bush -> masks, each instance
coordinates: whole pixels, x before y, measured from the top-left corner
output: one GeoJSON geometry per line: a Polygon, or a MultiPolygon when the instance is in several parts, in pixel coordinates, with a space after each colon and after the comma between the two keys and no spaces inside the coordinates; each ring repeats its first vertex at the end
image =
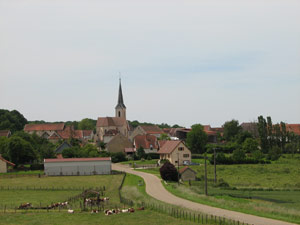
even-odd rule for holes
{"type": "Polygon", "coordinates": [[[44,164],[31,164],[30,166],[30,170],[44,170],[44,164]]]}
{"type": "Polygon", "coordinates": [[[149,155],[147,155],[147,160],[152,160],[152,157],[149,155]]]}
{"type": "Polygon", "coordinates": [[[125,154],[121,152],[116,152],[118,153],[111,153],[112,162],[115,163],[126,161],[127,161],[125,154]]]}
{"type": "Polygon", "coordinates": [[[268,159],[274,161],[279,159],[281,155],[281,150],[278,146],[274,146],[269,150],[268,155],[268,159]]]}
{"type": "Polygon", "coordinates": [[[174,165],[169,162],[166,162],[160,169],[160,174],[163,180],[172,181],[178,181],[178,172],[174,165]]]}
{"type": "Polygon", "coordinates": [[[156,153],[148,153],[148,156],[152,157],[150,158],[153,159],[159,159],[160,157],[160,155],[156,153]]]}

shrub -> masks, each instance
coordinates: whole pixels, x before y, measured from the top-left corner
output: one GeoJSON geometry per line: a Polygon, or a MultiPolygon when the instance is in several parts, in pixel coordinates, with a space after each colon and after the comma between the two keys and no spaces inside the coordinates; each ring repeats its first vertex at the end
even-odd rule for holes
{"type": "Polygon", "coordinates": [[[174,165],[169,162],[166,162],[160,169],[160,174],[163,180],[172,181],[178,181],[178,172],[174,165]]]}
{"type": "Polygon", "coordinates": [[[44,164],[31,164],[30,166],[30,170],[44,170],[44,164]]]}
{"type": "Polygon", "coordinates": [[[279,159],[281,155],[281,150],[278,146],[274,146],[269,150],[268,155],[268,159],[274,161],[279,159]]]}
{"type": "Polygon", "coordinates": [[[118,153],[111,153],[112,162],[115,163],[126,161],[127,161],[125,154],[121,152],[116,152],[118,153]]]}

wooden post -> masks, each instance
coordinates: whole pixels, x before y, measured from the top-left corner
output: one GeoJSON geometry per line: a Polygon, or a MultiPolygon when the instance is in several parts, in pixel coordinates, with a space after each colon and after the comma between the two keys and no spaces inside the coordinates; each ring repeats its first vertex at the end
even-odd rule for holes
{"type": "Polygon", "coordinates": [[[204,158],[205,156],[205,195],[207,196],[208,195],[207,190],[207,163],[206,152],[204,158]]]}
{"type": "Polygon", "coordinates": [[[216,148],[214,148],[214,182],[216,185],[217,181],[216,167],[216,148]]]}

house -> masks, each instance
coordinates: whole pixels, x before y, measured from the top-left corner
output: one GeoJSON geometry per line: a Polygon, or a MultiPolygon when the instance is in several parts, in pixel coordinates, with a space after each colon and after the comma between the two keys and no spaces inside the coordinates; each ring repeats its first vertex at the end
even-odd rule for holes
{"type": "Polygon", "coordinates": [[[8,166],[10,166],[14,167],[15,165],[14,163],[10,162],[3,158],[1,154],[0,155],[0,173],[7,173],[8,169],[8,166]]]}
{"type": "Polygon", "coordinates": [[[130,137],[130,140],[132,140],[138,135],[152,135],[158,138],[162,135],[160,134],[164,134],[164,131],[162,129],[155,125],[139,125],[139,126],[135,128],[130,137]]]}
{"type": "Polygon", "coordinates": [[[124,151],[125,155],[130,158],[133,158],[133,156],[136,152],[135,148],[125,148],[124,151]]]}
{"type": "Polygon", "coordinates": [[[56,123],[52,124],[26,124],[24,128],[24,131],[30,134],[34,133],[43,138],[48,139],[51,143],[56,143],[60,140],[67,140],[71,138],[77,139],[83,141],[81,142],[85,142],[93,139],[93,131],[91,130],[75,130],[73,126],[67,126],[63,123],[56,123]]]}
{"type": "Polygon", "coordinates": [[[63,150],[69,148],[73,147],[69,144],[69,143],[65,141],[65,143],[64,141],[61,145],[56,148],[55,152],[57,156],[57,158],[63,158],[62,155],[63,150]]]}
{"type": "Polygon", "coordinates": [[[112,140],[114,136],[118,134],[122,134],[123,136],[128,137],[129,135],[129,130],[130,130],[128,121],[126,119],[126,107],[124,103],[123,98],[121,83],[120,79],[119,88],[118,102],[115,108],[115,117],[99,117],[97,121],[96,128],[96,134],[94,138],[94,141],[101,141],[107,143],[108,143],[112,140]]]}
{"type": "Polygon", "coordinates": [[[196,179],[196,175],[197,173],[189,167],[187,166],[184,167],[179,170],[179,173],[182,181],[195,181],[196,179]]]}
{"type": "Polygon", "coordinates": [[[0,130],[0,137],[10,137],[11,135],[11,134],[10,130],[0,130]]]}
{"type": "Polygon", "coordinates": [[[111,173],[111,159],[112,158],[109,157],[105,158],[73,158],[51,159],[44,159],[44,171],[46,175],[50,176],[54,176],[87,175],[112,174],[111,173]]]}
{"type": "Polygon", "coordinates": [[[167,140],[169,141],[160,142],[161,144],[158,154],[160,154],[160,160],[169,160],[170,162],[171,163],[175,165],[182,165],[185,163],[190,163],[191,161],[191,152],[187,147],[182,141],[178,141],[172,140],[171,141],[167,140]]]}
{"type": "Polygon", "coordinates": [[[293,133],[298,136],[300,136],[300,124],[286,124],[286,130],[289,132],[293,133]]]}
{"type": "Polygon", "coordinates": [[[136,150],[137,150],[142,147],[144,150],[146,154],[151,153],[157,153],[158,148],[157,137],[153,135],[149,135],[148,134],[144,135],[138,135],[134,137],[134,141],[133,142],[136,150]]]}
{"type": "Polygon", "coordinates": [[[109,152],[113,153],[120,152],[124,152],[124,149],[127,148],[132,148],[133,146],[129,139],[123,135],[121,134],[117,134],[117,135],[113,137],[113,138],[110,142],[106,144],[106,150],[109,152]]]}

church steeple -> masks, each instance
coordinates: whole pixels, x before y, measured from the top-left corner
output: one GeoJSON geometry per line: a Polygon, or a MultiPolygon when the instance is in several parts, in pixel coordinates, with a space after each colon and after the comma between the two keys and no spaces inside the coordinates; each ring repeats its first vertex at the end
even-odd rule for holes
{"type": "Polygon", "coordinates": [[[116,107],[115,108],[116,113],[116,117],[121,117],[126,119],[126,107],[123,100],[122,88],[121,83],[121,77],[119,80],[119,89],[118,102],[116,107]]]}

